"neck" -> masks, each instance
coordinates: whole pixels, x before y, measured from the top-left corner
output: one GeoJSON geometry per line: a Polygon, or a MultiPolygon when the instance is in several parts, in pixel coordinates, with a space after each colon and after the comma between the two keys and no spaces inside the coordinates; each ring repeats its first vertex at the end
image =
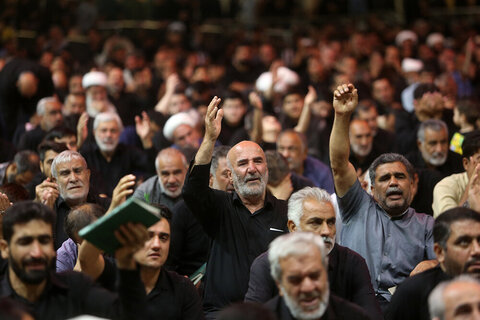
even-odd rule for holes
{"type": "Polygon", "coordinates": [[[18,278],[14,271],[9,266],[9,280],[13,290],[20,296],[27,300],[34,303],[43,292],[47,282],[46,278],[45,280],[38,284],[27,284],[18,278]]]}
{"type": "Polygon", "coordinates": [[[142,282],[144,285],[146,292],[146,294],[149,294],[153,289],[154,288],[160,274],[161,270],[161,268],[152,268],[144,266],[143,265],[140,269],[140,275],[142,282]]]}
{"type": "Polygon", "coordinates": [[[107,162],[110,162],[112,159],[114,153],[114,149],[113,151],[103,151],[101,150],[100,152],[104,158],[105,158],[107,162]]]}
{"type": "Polygon", "coordinates": [[[77,199],[68,199],[70,200],[65,199],[66,204],[71,208],[78,205],[83,204],[87,202],[87,197],[83,197],[85,198],[77,199]]]}
{"type": "Polygon", "coordinates": [[[256,197],[250,196],[246,198],[240,195],[239,196],[242,202],[245,206],[252,214],[258,210],[262,208],[263,208],[266,194],[266,192],[263,192],[263,194],[259,196],[256,197]]]}

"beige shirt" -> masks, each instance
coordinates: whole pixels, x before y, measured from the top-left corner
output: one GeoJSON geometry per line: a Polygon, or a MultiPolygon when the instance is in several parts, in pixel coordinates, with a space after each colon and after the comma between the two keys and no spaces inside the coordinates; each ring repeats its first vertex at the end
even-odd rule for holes
{"type": "Polygon", "coordinates": [[[463,195],[468,184],[468,180],[467,173],[463,172],[464,173],[454,174],[446,177],[437,183],[434,188],[433,195],[433,202],[432,206],[434,214],[434,218],[437,218],[440,214],[449,209],[456,207],[460,205],[460,201],[463,195]]]}

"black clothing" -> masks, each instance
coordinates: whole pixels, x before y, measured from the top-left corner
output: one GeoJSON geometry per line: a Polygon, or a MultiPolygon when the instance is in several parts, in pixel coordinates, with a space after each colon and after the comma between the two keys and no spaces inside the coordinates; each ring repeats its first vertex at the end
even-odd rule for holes
{"type": "Polygon", "coordinates": [[[16,293],[11,286],[8,276],[4,277],[0,284],[0,297],[7,297],[24,304],[34,311],[35,319],[40,320],[62,320],[86,314],[113,319],[145,319],[143,311],[145,307],[146,297],[139,275],[138,270],[120,270],[120,283],[117,295],[93,284],[90,278],[78,272],[73,272],[53,273],[49,275],[47,284],[42,294],[35,303],[31,303],[16,293]]]}
{"type": "Polygon", "coordinates": [[[117,112],[121,119],[124,126],[135,126],[135,116],[140,115],[143,110],[138,106],[136,96],[133,94],[122,91],[117,99],[112,96],[113,95],[108,94],[108,99],[116,108],[117,112]]]}
{"type": "Polygon", "coordinates": [[[440,282],[450,279],[451,277],[444,273],[441,268],[438,266],[407,279],[399,285],[395,292],[385,313],[385,319],[390,320],[397,319],[422,320],[420,319],[430,320],[428,308],[428,297],[431,292],[440,282]]]}
{"type": "Polygon", "coordinates": [[[349,161],[350,161],[356,170],[361,170],[362,174],[367,171],[370,165],[376,158],[382,154],[383,153],[379,150],[375,148],[377,147],[372,143],[372,148],[370,152],[365,158],[361,160],[356,157],[353,152],[354,151],[350,151],[349,161]]]}
{"type": "Polygon", "coordinates": [[[39,144],[40,144],[47,133],[47,132],[43,130],[40,126],[38,126],[33,129],[29,131],[24,132],[20,138],[19,143],[17,147],[19,151],[24,150],[30,150],[36,152],[37,152],[37,148],[39,144]]]}
{"type": "MultiPolygon", "coordinates": [[[[433,168],[439,172],[445,177],[452,174],[456,173],[460,173],[464,171],[461,155],[450,150],[449,149],[446,161],[443,165],[433,168]]],[[[421,152],[417,149],[414,151],[410,152],[406,157],[416,169],[424,169],[428,167],[423,158],[421,152]]]]}
{"type": "Polygon", "coordinates": [[[396,149],[396,137],[394,133],[388,131],[381,128],[377,128],[377,132],[373,139],[373,149],[377,150],[380,154],[392,152],[397,152],[396,149]]]}
{"type": "Polygon", "coordinates": [[[243,119],[238,126],[232,126],[223,119],[221,124],[222,128],[221,132],[217,140],[223,145],[232,146],[244,140],[250,140],[250,137],[244,125],[243,119]]]}
{"type": "Polygon", "coordinates": [[[114,189],[117,184],[122,177],[128,174],[133,174],[139,176],[149,177],[156,173],[154,167],[156,153],[153,147],[143,151],[133,147],[119,143],[116,148],[110,162],[105,159],[96,143],[92,144],[88,143],[83,145],[80,150],[87,163],[88,168],[92,171],[91,175],[91,179],[97,190],[101,194],[105,194],[111,197],[114,189]]]}
{"type": "Polygon", "coordinates": [[[204,309],[207,313],[216,311],[231,302],[242,301],[248,287],[250,265],[259,254],[267,250],[268,245],[274,238],[287,232],[287,207],[285,201],[279,200],[267,192],[263,208],[252,214],[244,205],[236,192],[231,193],[210,189],[208,185],[210,164],[204,165],[195,165],[189,169],[183,191],[183,197],[187,205],[201,224],[206,232],[213,240],[205,277],[204,309]]]}
{"type": "Polygon", "coordinates": [[[37,185],[41,184],[47,177],[41,172],[38,172],[33,178],[31,182],[26,185],[25,184],[25,189],[28,191],[29,195],[29,199],[33,200],[34,198],[35,200],[36,194],[35,189],[37,185]]]}
{"type": "MultiPolygon", "coordinates": [[[[349,302],[332,294],[330,294],[328,307],[323,315],[319,320],[338,320],[343,319],[347,320],[364,319],[370,319],[363,309],[362,309],[356,305],[349,302]]],[[[293,317],[285,303],[283,297],[277,296],[266,303],[265,304],[266,307],[275,312],[278,320],[293,320],[296,318],[293,317]]]]}
{"type": "Polygon", "coordinates": [[[183,200],[175,205],[171,222],[171,237],[169,255],[166,265],[169,269],[173,270],[182,275],[190,276],[207,261],[211,243],[210,239],[203,229],[201,225],[189,209],[183,200]]]}
{"type": "MultiPolygon", "coordinates": [[[[331,293],[363,308],[368,315],[373,319],[383,319],[381,311],[376,301],[374,292],[371,283],[369,272],[365,261],[360,255],[346,247],[336,244],[328,256],[328,279],[331,293]]],[[[273,297],[278,294],[278,289],[273,279],[270,274],[270,266],[267,251],[259,256],[252,264],[251,268],[248,292],[245,296],[245,301],[264,303],[273,297]]]]}
{"type": "Polygon", "coordinates": [[[293,172],[291,172],[291,178],[290,178],[292,185],[293,190],[292,194],[293,193],[302,189],[306,187],[315,187],[315,185],[311,180],[307,178],[297,174],[293,172]]]}

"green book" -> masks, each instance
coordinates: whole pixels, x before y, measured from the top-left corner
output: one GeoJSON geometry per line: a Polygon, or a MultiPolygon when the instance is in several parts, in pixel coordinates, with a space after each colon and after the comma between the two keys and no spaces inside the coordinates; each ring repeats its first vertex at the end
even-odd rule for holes
{"type": "Polygon", "coordinates": [[[159,221],[161,218],[160,213],[160,209],[150,205],[139,199],[132,197],[130,198],[107,215],[103,216],[93,223],[85,227],[79,231],[79,236],[85,239],[106,253],[113,254],[121,245],[115,237],[114,232],[120,226],[129,222],[137,223],[141,223],[147,227],[147,228],[159,221]]]}

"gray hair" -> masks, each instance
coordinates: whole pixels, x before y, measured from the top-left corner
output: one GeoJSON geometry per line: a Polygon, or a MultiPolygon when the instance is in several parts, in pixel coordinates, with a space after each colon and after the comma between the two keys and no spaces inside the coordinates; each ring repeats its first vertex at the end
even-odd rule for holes
{"type": "Polygon", "coordinates": [[[407,171],[410,180],[412,180],[414,176],[414,169],[410,162],[403,156],[399,154],[395,153],[386,153],[379,156],[373,161],[368,170],[368,174],[369,174],[372,186],[376,185],[375,184],[376,174],[376,169],[381,165],[395,162],[399,162],[403,164],[407,171]]]}
{"type": "Polygon", "coordinates": [[[120,132],[123,131],[123,124],[121,119],[117,113],[109,111],[106,112],[102,112],[95,116],[94,125],[93,123],[93,128],[95,131],[100,124],[100,123],[112,121],[116,121],[119,127],[120,132]]]}
{"type": "Polygon", "coordinates": [[[471,276],[467,275],[461,275],[451,280],[442,282],[436,286],[430,294],[428,298],[428,305],[430,317],[431,319],[436,318],[443,320],[445,319],[445,311],[444,294],[447,287],[452,284],[457,283],[472,283],[480,285],[480,282],[471,276]]]}
{"type": "Polygon", "coordinates": [[[417,138],[419,141],[424,142],[425,140],[425,129],[429,129],[436,132],[443,130],[445,130],[445,131],[448,137],[448,130],[447,126],[444,121],[435,119],[428,119],[420,124],[420,126],[417,132],[417,138]]]}
{"type": "Polygon", "coordinates": [[[177,155],[181,157],[183,165],[184,165],[185,169],[188,169],[188,163],[185,156],[182,152],[177,149],[169,147],[169,148],[162,149],[157,155],[156,159],[155,160],[155,167],[157,172],[160,172],[159,163],[160,158],[167,156],[173,156],[177,155]]]}
{"type": "Polygon", "coordinates": [[[51,167],[51,172],[52,176],[56,179],[58,178],[57,168],[56,167],[61,164],[72,161],[73,160],[80,159],[83,163],[84,167],[87,168],[87,164],[85,159],[84,158],[80,153],[73,151],[69,150],[65,150],[56,156],[53,161],[51,167]]]}
{"type": "Polygon", "coordinates": [[[280,260],[290,256],[297,256],[309,254],[311,253],[311,246],[315,246],[321,254],[323,267],[326,269],[328,268],[328,262],[327,251],[325,247],[323,239],[320,236],[310,232],[294,232],[277,237],[276,239],[272,241],[269,247],[268,256],[271,268],[271,275],[276,282],[281,282],[282,271],[280,265],[280,260]]]}
{"type": "Polygon", "coordinates": [[[212,158],[210,168],[210,173],[214,176],[216,175],[216,171],[218,167],[219,161],[222,158],[226,158],[229,151],[231,147],[229,146],[216,146],[214,150],[212,156],[212,158]]]}
{"type": "Polygon", "coordinates": [[[312,199],[316,200],[320,202],[326,202],[331,204],[334,209],[335,206],[332,200],[331,196],[327,191],[317,187],[306,187],[294,193],[293,193],[288,201],[288,219],[294,222],[297,227],[300,225],[300,220],[303,215],[303,204],[306,199],[312,199]]]}
{"type": "Polygon", "coordinates": [[[39,100],[36,106],[36,113],[41,116],[43,116],[45,113],[45,109],[47,104],[50,103],[57,103],[61,104],[61,103],[57,98],[52,96],[53,97],[46,97],[39,100]]]}

